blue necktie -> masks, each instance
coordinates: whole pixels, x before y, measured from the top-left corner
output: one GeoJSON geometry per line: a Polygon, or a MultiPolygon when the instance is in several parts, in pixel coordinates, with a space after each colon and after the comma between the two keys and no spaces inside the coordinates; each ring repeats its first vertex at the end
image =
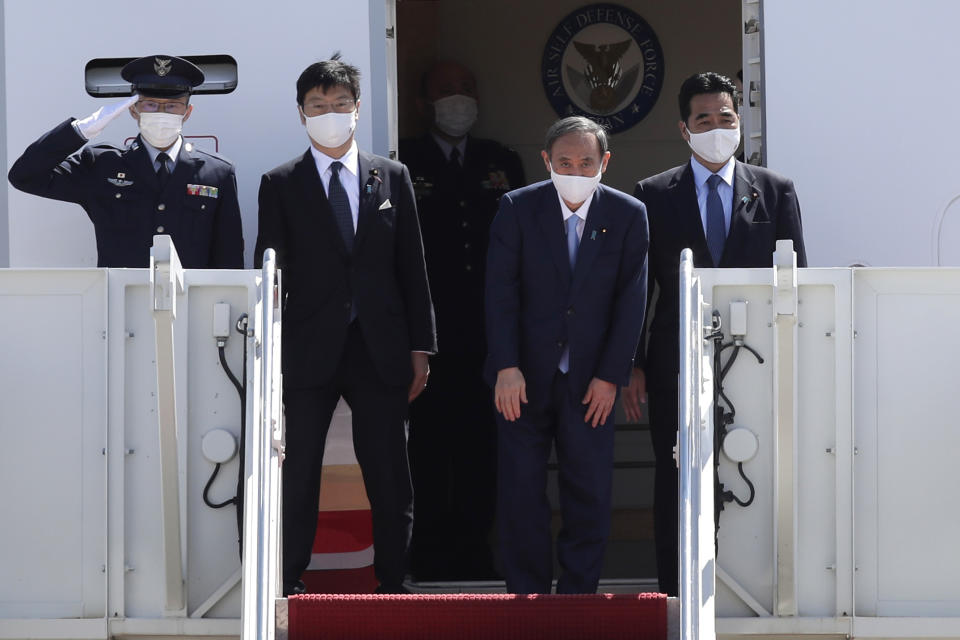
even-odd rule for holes
{"type": "Polygon", "coordinates": [[[715,174],[708,178],[709,191],[707,196],[706,235],[707,244],[712,257],[714,266],[719,266],[723,251],[726,238],[726,228],[722,203],[718,190],[719,185],[723,178],[715,174]]]}
{"type": "MultiPolygon", "coordinates": [[[[572,215],[567,219],[565,223],[567,238],[568,255],[570,263],[571,269],[575,267],[578,249],[580,241],[577,232],[577,228],[580,218],[576,215],[572,215]]],[[[565,374],[569,372],[569,344],[565,346],[558,364],[558,369],[565,374]]]]}
{"type": "Polygon", "coordinates": [[[348,197],[339,177],[339,171],[343,165],[338,160],[330,164],[331,173],[328,190],[328,199],[348,253],[352,253],[354,234],[353,218],[348,197]]]}
{"type": "Polygon", "coordinates": [[[565,222],[567,241],[568,254],[571,268],[575,267],[578,248],[580,241],[577,232],[577,228],[580,218],[576,215],[571,215],[565,222]]]}

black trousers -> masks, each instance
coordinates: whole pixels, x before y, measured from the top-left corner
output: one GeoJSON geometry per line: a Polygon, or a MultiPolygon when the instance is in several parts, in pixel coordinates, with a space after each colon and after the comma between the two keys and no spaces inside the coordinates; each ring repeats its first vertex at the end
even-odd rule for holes
{"type": "Polygon", "coordinates": [[[411,404],[409,454],[416,504],[416,512],[411,550],[412,570],[418,580],[476,580],[496,577],[489,539],[494,520],[496,499],[496,427],[489,387],[482,378],[482,357],[452,354],[434,356],[431,360],[431,376],[427,389],[411,404]]]}
{"type": "Polygon", "coordinates": [[[380,380],[358,325],[355,321],[349,329],[346,344],[333,382],[323,387],[284,389],[284,403],[286,422],[286,454],[283,466],[283,579],[286,586],[295,584],[309,564],[316,533],[322,462],[326,438],[333,413],[341,395],[352,410],[353,442],[371,506],[375,555],[374,566],[376,576],[382,585],[399,586],[405,578],[413,516],[413,496],[407,458],[407,389],[387,385],[380,380]]]}
{"type": "Polygon", "coordinates": [[[678,469],[672,453],[677,441],[678,425],[678,387],[669,387],[658,389],[654,388],[648,389],[648,406],[650,414],[650,432],[655,456],[654,527],[659,590],[670,596],[678,596],[679,549],[678,532],[679,510],[679,492],[678,469]]]}
{"type": "Polygon", "coordinates": [[[559,467],[559,492],[562,523],[557,540],[557,556],[561,570],[557,585],[557,594],[596,593],[610,529],[614,439],[614,417],[612,412],[605,423],[595,428],[584,422],[586,406],[581,403],[582,396],[571,392],[566,375],[556,372],[549,404],[539,411],[522,404],[520,418],[511,424],[498,413],[498,533],[507,588],[510,593],[550,593],[553,569],[550,523],[551,513],[546,494],[548,457],[555,442],[559,467]]]}

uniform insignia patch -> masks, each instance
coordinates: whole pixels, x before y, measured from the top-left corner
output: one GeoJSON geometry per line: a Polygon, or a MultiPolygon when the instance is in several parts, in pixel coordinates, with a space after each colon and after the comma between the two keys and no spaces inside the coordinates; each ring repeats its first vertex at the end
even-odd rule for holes
{"type": "Polygon", "coordinates": [[[490,189],[503,191],[507,191],[511,190],[510,184],[505,172],[505,171],[491,167],[488,174],[488,180],[482,181],[481,186],[485,189],[490,189]]]}
{"type": "Polygon", "coordinates": [[[122,179],[123,174],[118,174],[119,178],[108,178],[107,181],[112,184],[118,187],[125,187],[134,184],[134,182],[129,180],[122,179]]]}
{"type": "Polygon", "coordinates": [[[187,191],[188,195],[201,196],[214,198],[218,198],[218,194],[219,190],[218,187],[209,186],[205,185],[187,184],[187,191]]]}
{"type": "Polygon", "coordinates": [[[171,59],[162,59],[158,57],[155,60],[154,69],[157,74],[162,77],[167,75],[171,70],[171,59]]]}

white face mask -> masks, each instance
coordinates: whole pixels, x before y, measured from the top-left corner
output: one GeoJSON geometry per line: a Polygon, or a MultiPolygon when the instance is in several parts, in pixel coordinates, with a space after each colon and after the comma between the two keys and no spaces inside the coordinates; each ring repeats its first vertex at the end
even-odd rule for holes
{"type": "Polygon", "coordinates": [[[357,122],[357,112],[355,108],[352,112],[344,113],[331,112],[313,117],[304,116],[306,129],[309,136],[316,144],[326,148],[338,148],[349,140],[355,129],[357,122]]]}
{"type": "Polygon", "coordinates": [[[739,126],[735,129],[718,128],[702,133],[695,133],[688,131],[689,137],[688,144],[695,153],[710,163],[725,163],[734,154],[740,143],[740,131],[739,126]]]}
{"type": "Polygon", "coordinates": [[[467,134],[477,120],[478,106],[476,99],[462,95],[452,95],[438,100],[433,103],[436,125],[444,133],[453,137],[461,137],[467,134]]]}
{"type": "Polygon", "coordinates": [[[184,115],[173,114],[162,112],[140,112],[139,117],[139,128],[142,136],[147,143],[159,149],[164,149],[175,143],[181,132],[184,115]]]}
{"type": "Polygon", "coordinates": [[[602,170],[598,170],[598,173],[594,176],[565,175],[556,173],[551,167],[551,179],[560,196],[567,202],[576,205],[584,202],[593,194],[601,180],[602,174],[602,170]]]}

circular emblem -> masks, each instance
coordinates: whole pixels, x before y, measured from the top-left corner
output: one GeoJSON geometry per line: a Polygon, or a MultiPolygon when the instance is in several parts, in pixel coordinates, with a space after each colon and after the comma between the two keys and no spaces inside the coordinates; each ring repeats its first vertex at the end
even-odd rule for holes
{"type": "Polygon", "coordinates": [[[662,88],[664,69],[663,53],[657,37],[646,21],[633,11],[618,5],[604,3],[585,6],[567,15],[556,27],[547,41],[542,60],[542,78],[547,98],[559,116],[583,115],[605,126],[610,133],[623,132],[639,122],[652,110],[662,88]]]}

